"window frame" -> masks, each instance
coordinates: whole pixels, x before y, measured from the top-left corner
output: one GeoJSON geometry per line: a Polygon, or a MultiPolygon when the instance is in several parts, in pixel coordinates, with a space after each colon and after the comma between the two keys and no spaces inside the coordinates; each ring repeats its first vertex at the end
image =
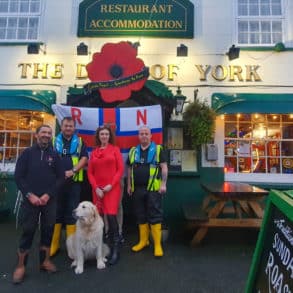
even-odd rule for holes
{"type": "MultiPolygon", "coordinates": [[[[39,1],[39,10],[36,12],[19,12],[21,11],[13,12],[0,12],[0,18],[6,18],[6,28],[2,30],[4,30],[5,37],[0,39],[0,43],[21,43],[40,42],[40,36],[42,27],[42,23],[44,10],[44,0],[29,0],[29,6],[32,2],[39,1]],[[14,29],[15,30],[14,34],[15,34],[14,38],[9,38],[8,33],[9,27],[8,20],[14,19],[17,23],[14,29]],[[27,21],[27,24],[35,19],[38,23],[36,28],[28,24],[26,27],[22,28],[19,24],[20,21],[27,21]],[[19,35],[21,30],[22,29],[26,35],[26,37],[22,39],[19,35]],[[35,37],[29,38],[31,29],[35,31],[35,37]]],[[[7,0],[9,3],[14,0],[7,0]]]]}
{"type": "Polygon", "coordinates": [[[0,141],[2,145],[0,145],[0,172],[13,172],[15,168],[16,162],[22,151],[28,147],[30,147],[35,141],[35,134],[36,128],[43,124],[47,124],[51,126],[54,131],[55,119],[54,115],[44,112],[28,110],[0,110],[0,141]],[[26,144],[21,143],[21,137],[25,136],[30,137],[27,139],[28,143],[26,144]],[[14,117],[14,119],[7,119],[8,115],[7,112],[11,112],[8,117],[14,117]],[[8,126],[8,122],[10,125],[15,122],[15,127],[8,126]],[[27,119],[28,122],[23,124],[24,119],[27,119]],[[12,156],[5,153],[12,152],[12,156]],[[10,138],[10,144],[6,141],[10,138]]]}
{"type": "MultiPolygon", "coordinates": [[[[285,120],[285,115],[289,116],[289,114],[275,114],[279,116],[281,121],[275,122],[266,117],[274,115],[273,113],[263,114],[266,118],[265,127],[266,131],[266,136],[261,139],[256,137],[253,133],[256,129],[253,126],[258,124],[251,117],[256,114],[250,114],[250,120],[245,121],[237,117],[235,121],[227,120],[225,114],[222,119],[224,119],[223,130],[224,169],[225,175],[225,180],[230,181],[236,181],[238,180],[250,182],[271,182],[275,180],[281,183],[285,183],[292,182],[292,174],[289,172],[284,172],[285,169],[283,160],[288,158],[292,164],[293,162],[293,153],[289,154],[282,153],[284,150],[282,144],[287,143],[293,144],[293,137],[284,137],[285,131],[289,131],[289,128],[293,128],[293,121],[285,120]],[[263,142],[265,152],[258,157],[263,160],[265,167],[265,172],[253,172],[253,162],[255,155],[253,152],[253,143],[258,142],[263,142]],[[240,158],[251,161],[250,172],[239,172],[240,158]],[[251,135],[245,137],[240,135],[241,127],[240,126],[244,124],[251,125],[251,135]],[[239,144],[244,142],[249,142],[249,154],[245,155],[239,151],[239,144]],[[273,130],[279,129],[280,133],[280,137],[270,137],[267,126],[275,126],[276,126],[273,130]],[[234,171],[228,170],[229,164],[227,164],[231,158],[236,160],[236,170],[231,166],[234,171]],[[273,170],[268,168],[274,167],[271,160],[279,160],[279,170],[275,169],[273,170]],[[272,154],[268,151],[270,143],[272,148],[270,151],[274,148],[273,144],[279,144],[277,148],[276,154],[272,154]],[[234,151],[227,149],[231,146],[226,144],[230,141],[236,143],[233,149],[234,151]],[[228,132],[232,127],[225,127],[229,124],[231,126],[235,123],[236,132],[228,132]],[[283,126],[290,126],[287,130],[283,126]]],[[[243,113],[237,115],[248,115],[243,113]]],[[[292,172],[293,167],[290,167],[292,172]]]]}
{"type": "Polygon", "coordinates": [[[270,15],[264,16],[260,15],[254,16],[238,16],[238,4],[239,0],[235,0],[234,3],[234,39],[234,43],[241,47],[271,47],[280,42],[284,43],[286,39],[286,12],[284,8],[285,6],[285,0],[281,0],[281,15],[279,16],[270,15]],[[239,33],[238,24],[240,20],[248,21],[248,27],[250,22],[257,21],[259,24],[259,31],[255,33],[261,36],[262,32],[260,27],[262,21],[268,21],[271,28],[272,26],[273,21],[280,20],[282,28],[281,36],[281,40],[273,42],[273,34],[272,27],[269,33],[271,38],[271,43],[265,43],[261,42],[261,40],[257,43],[251,43],[250,39],[252,34],[248,28],[248,39],[246,43],[239,42],[239,33]]]}

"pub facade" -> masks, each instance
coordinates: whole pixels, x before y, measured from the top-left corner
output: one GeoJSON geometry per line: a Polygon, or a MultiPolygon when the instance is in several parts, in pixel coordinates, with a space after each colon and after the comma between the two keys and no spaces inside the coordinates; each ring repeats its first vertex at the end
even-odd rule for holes
{"type": "Polygon", "coordinates": [[[33,143],[35,127],[45,122],[55,129],[57,122],[51,106],[57,104],[85,107],[120,107],[119,103],[108,104],[103,102],[98,89],[90,94],[85,91],[85,85],[90,83],[86,65],[92,62],[94,54],[101,51],[106,44],[117,44],[121,42],[129,42],[137,47],[137,56],[148,69],[148,78],[141,89],[132,91],[128,101],[130,106],[141,106],[155,104],[162,104],[163,145],[168,149],[169,167],[168,192],[164,201],[167,218],[171,221],[182,217],[181,205],[188,202],[200,203],[204,193],[201,187],[201,181],[237,181],[253,183],[262,187],[282,189],[291,189],[293,180],[293,4],[290,0],[259,1],[228,0],[220,1],[207,0],[131,1],[114,1],[74,0],[70,1],[42,0],[16,1],[9,0],[0,2],[0,49],[2,70],[0,88],[0,209],[12,212],[16,196],[13,174],[16,161],[22,150],[33,143]],[[193,148],[183,120],[184,109],[195,100],[205,101],[216,113],[216,126],[214,140],[198,149],[193,148]],[[183,97],[180,108],[177,100],[178,96],[183,97]]]}

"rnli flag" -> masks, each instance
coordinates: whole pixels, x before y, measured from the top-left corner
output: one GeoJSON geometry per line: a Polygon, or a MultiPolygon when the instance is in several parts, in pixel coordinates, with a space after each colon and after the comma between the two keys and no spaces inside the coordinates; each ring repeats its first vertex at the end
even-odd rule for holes
{"type": "Polygon", "coordinates": [[[160,105],[124,108],[92,108],[68,106],[57,104],[52,105],[52,109],[56,116],[60,125],[62,119],[69,116],[73,118],[76,124],[76,130],[78,135],[83,138],[90,151],[94,147],[95,143],[94,135],[97,128],[98,127],[104,124],[109,124],[115,131],[117,144],[120,148],[122,153],[127,153],[132,146],[139,144],[138,137],[138,132],[139,128],[146,125],[151,129],[153,141],[158,144],[162,144],[162,110],[160,105]]]}

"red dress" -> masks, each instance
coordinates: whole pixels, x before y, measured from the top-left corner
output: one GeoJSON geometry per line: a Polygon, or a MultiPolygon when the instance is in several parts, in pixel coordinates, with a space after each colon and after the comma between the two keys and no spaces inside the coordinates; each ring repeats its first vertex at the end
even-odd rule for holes
{"type": "Polygon", "coordinates": [[[93,203],[97,206],[98,210],[101,214],[110,215],[117,215],[121,194],[121,183],[120,181],[123,175],[123,161],[122,156],[118,147],[111,144],[109,144],[104,148],[98,147],[92,151],[88,165],[88,178],[92,188],[93,203]],[[102,199],[98,197],[95,191],[97,187],[102,188],[109,184],[112,184],[112,188],[109,192],[105,193],[102,199]]]}

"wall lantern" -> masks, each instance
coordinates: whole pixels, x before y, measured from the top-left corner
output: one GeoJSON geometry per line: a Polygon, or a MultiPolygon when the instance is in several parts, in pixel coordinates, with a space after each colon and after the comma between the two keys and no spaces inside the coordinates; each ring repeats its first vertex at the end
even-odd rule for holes
{"type": "Polygon", "coordinates": [[[77,46],[77,55],[88,55],[88,46],[82,42],[77,46]]]}
{"type": "Polygon", "coordinates": [[[27,54],[39,54],[39,51],[44,52],[42,53],[46,54],[46,51],[40,47],[42,45],[39,43],[30,43],[29,45],[28,43],[27,50],[27,54]]]}
{"type": "Polygon", "coordinates": [[[180,113],[182,113],[184,104],[186,99],[186,96],[182,95],[182,93],[180,88],[178,85],[178,88],[176,92],[176,95],[174,97],[176,102],[175,113],[177,116],[180,113]]]}
{"type": "Polygon", "coordinates": [[[234,43],[229,49],[229,51],[225,54],[228,56],[229,60],[233,60],[239,58],[240,48],[236,47],[235,47],[234,43]]]}
{"type": "Polygon", "coordinates": [[[177,57],[187,57],[188,55],[188,47],[183,44],[181,44],[181,45],[177,47],[177,57]]]}

